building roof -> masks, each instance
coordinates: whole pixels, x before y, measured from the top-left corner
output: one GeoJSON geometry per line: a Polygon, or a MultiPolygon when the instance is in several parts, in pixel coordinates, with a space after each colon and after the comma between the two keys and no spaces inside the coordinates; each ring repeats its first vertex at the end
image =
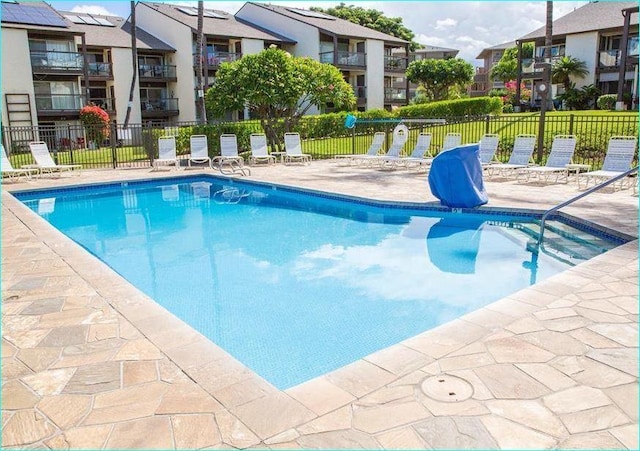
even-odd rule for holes
{"type": "MultiPolygon", "coordinates": [[[[558,36],[592,31],[596,31],[622,27],[624,23],[624,19],[621,13],[621,10],[638,6],[638,2],[606,2],[594,2],[586,4],[570,13],[553,21],[553,35],[558,36]]],[[[544,26],[520,38],[521,41],[529,41],[539,38],[545,38],[545,28],[544,26]]],[[[638,25],[638,14],[631,15],[631,25],[638,25]]]]}
{"type": "MultiPolygon", "coordinates": [[[[65,18],[71,30],[82,32],[85,34],[85,41],[88,46],[123,48],[131,48],[131,23],[121,17],[60,11],[65,18]],[[114,25],[112,26],[105,26],[73,23],[67,16],[73,16],[95,18],[102,19],[114,25]]],[[[155,37],[138,27],[136,27],[136,45],[138,49],[146,50],[175,51],[175,49],[166,43],[155,37]]]]}
{"type": "Polygon", "coordinates": [[[408,41],[365,27],[355,23],[332,16],[328,16],[329,18],[316,17],[317,15],[322,16],[323,14],[319,14],[312,11],[289,7],[261,3],[249,2],[252,5],[272,11],[287,17],[307,24],[315,27],[322,31],[335,35],[349,37],[367,39],[375,39],[394,44],[408,44],[408,41]]]}
{"type": "Polygon", "coordinates": [[[485,48],[484,48],[476,58],[477,59],[483,59],[489,56],[492,51],[497,50],[505,50],[509,48],[517,46],[515,41],[510,41],[504,43],[498,44],[491,47],[485,48]]]}
{"type": "Polygon", "coordinates": [[[420,53],[441,52],[445,53],[448,52],[454,52],[457,54],[460,50],[456,49],[441,47],[429,45],[424,45],[424,47],[419,49],[417,49],[412,53],[420,53]]]}
{"type": "Polygon", "coordinates": [[[59,13],[59,12],[46,3],[41,1],[34,2],[32,1],[10,1],[8,2],[2,1],[2,9],[3,14],[1,14],[2,27],[22,29],[35,30],[46,32],[67,33],[72,34],[73,32],[69,27],[67,22],[59,13]],[[11,21],[9,15],[5,14],[5,9],[6,5],[24,5],[28,7],[41,8],[48,10],[47,14],[51,14],[62,20],[66,24],[63,26],[57,26],[37,25],[33,23],[23,23],[11,21]]]}
{"type": "MultiPolygon", "coordinates": [[[[251,25],[243,21],[237,20],[233,15],[223,11],[208,9],[204,10],[210,14],[217,17],[203,17],[203,31],[205,35],[220,36],[235,38],[247,38],[264,40],[268,42],[289,43],[294,43],[296,42],[277,34],[251,25]]],[[[139,3],[153,9],[191,28],[195,34],[197,31],[197,16],[187,14],[182,10],[191,8],[185,6],[162,3],[146,2],[139,3]]]]}

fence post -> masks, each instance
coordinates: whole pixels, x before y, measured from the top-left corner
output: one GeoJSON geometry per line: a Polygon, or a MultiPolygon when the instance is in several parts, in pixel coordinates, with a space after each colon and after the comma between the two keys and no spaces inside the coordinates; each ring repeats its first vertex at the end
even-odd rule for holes
{"type": "Polygon", "coordinates": [[[357,125],[357,122],[351,130],[352,134],[352,147],[351,154],[354,155],[355,153],[355,129],[357,125]]]}
{"type": "Polygon", "coordinates": [[[74,164],[73,147],[71,143],[71,124],[67,124],[67,138],[69,149],[70,160],[70,164],[74,164]]]}
{"type": "Polygon", "coordinates": [[[569,128],[569,134],[572,135],[573,135],[574,123],[574,115],[573,113],[568,117],[570,117],[569,128]]]}
{"type": "Polygon", "coordinates": [[[487,115],[485,117],[485,134],[488,134],[490,131],[490,117],[491,116],[487,115]]]}
{"type": "Polygon", "coordinates": [[[110,124],[110,140],[112,156],[112,164],[114,169],[118,168],[117,167],[117,139],[118,141],[117,132],[117,124],[115,119],[110,124]]]}

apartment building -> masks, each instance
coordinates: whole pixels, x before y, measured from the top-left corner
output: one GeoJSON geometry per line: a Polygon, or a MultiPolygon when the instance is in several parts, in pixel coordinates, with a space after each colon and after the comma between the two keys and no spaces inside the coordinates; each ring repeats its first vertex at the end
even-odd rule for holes
{"type": "Polygon", "coordinates": [[[490,90],[504,88],[504,82],[500,80],[491,80],[490,75],[491,70],[501,59],[506,49],[517,46],[514,40],[483,49],[476,58],[483,61],[482,66],[476,67],[473,83],[469,89],[469,94],[471,97],[486,96],[490,90]]]}
{"type": "MultiPolygon", "coordinates": [[[[197,30],[197,8],[163,3],[139,2],[136,6],[136,25],[172,46],[176,50],[174,63],[176,76],[181,81],[176,85],[172,95],[180,100],[180,111],[178,121],[194,121],[197,117],[196,101],[202,93],[198,92],[196,80],[197,60],[196,56],[197,30]]],[[[203,63],[204,69],[204,89],[214,83],[216,71],[223,62],[234,62],[244,55],[258,53],[272,44],[291,52],[296,42],[277,33],[251,25],[228,13],[216,10],[204,9],[203,30],[206,51],[203,63]]],[[[225,119],[243,119],[245,112],[235,112],[225,119]]]]}
{"type": "Polygon", "coordinates": [[[404,76],[408,61],[408,42],[398,38],[325,14],[308,10],[262,3],[247,2],[236,14],[236,18],[258,27],[286,36],[297,43],[292,50],[293,55],[310,57],[321,62],[333,64],[340,69],[345,79],[353,86],[357,101],[358,110],[385,108],[389,109],[396,105],[406,105],[408,97],[408,82],[402,88],[394,87],[395,78],[404,76]],[[397,48],[405,49],[405,55],[399,56],[393,52],[397,48]]]}
{"type": "MultiPolygon", "coordinates": [[[[544,54],[545,28],[541,27],[517,40],[518,45],[527,42],[533,42],[535,46],[534,58],[521,60],[519,78],[526,81],[533,81],[534,87],[542,81],[542,63],[553,63],[563,56],[570,56],[585,62],[588,72],[586,77],[572,80],[578,88],[592,84],[598,87],[603,94],[622,94],[627,101],[627,107],[632,103],[629,99],[634,99],[637,106],[638,89],[638,2],[592,2],[581,7],[553,22],[553,38],[550,53],[550,61],[545,61],[544,54]],[[628,19],[628,26],[626,40],[624,35],[625,15],[628,19]]],[[[562,90],[561,86],[552,86],[553,95],[562,90]]]]}

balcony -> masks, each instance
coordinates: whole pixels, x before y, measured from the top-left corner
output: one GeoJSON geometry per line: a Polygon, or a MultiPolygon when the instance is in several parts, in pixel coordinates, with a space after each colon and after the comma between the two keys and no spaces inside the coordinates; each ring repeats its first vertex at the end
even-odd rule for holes
{"type": "Polygon", "coordinates": [[[488,75],[489,71],[484,67],[477,67],[476,70],[473,81],[475,83],[487,83],[488,81],[488,75]]]}
{"type": "Polygon", "coordinates": [[[74,74],[81,75],[84,67],[84,63],[82,54],[77,52],[38,51],[37,51],[31,51],[30,56],[33,73],[60,74],[74,74]]]}
{"type": "Polygon", "coordinates": [[[90,103],[92,103],[97,106],[98,106],[109,113],[115,113],[115,99],[111,98],[90,98],[90,103]]]}
{"type": "Polygon", "coordinates": [[[354,93],[356,97],[357,103],[357,105],[365,105],[367,100],[366,95],[366,86],[353,86],[354,93]]]}
{"type": "Polygon", "coordinates": [[[176,70],[176,65],[147,65],[143,64],[138,67],[140,81],[177,81],[176,70]]]}
{"type": "Polygon", "coordinates": [[[50,94],[48,95],[35,95],[35,100],[37,112],[40,116],[45,115],[58,116],[56,115],[75,116],[79,116],[79,110],[85,105],[84,96],[79,94],[72,95],[62,94],[50,94]]]}
{"type": "Polygon", "coordinates": [[[179,115],[178,102],[178,98],[167,98],[165,99],[141,99],[141,110],[143,118],[152,118],[174,116],[179,115]]]}
{"type": "Polygon", "coordinates": [[[366,54],[361,52],[349,52],[341,51],[335,52],[331,51],[320,53],[320,62],[323,63],[334,64],[334,53],[335,55],[335,65],[347,68],[366,68],[366,54]]]}
{"type": "Polygon", "coordinates": [[[88,65],[88,74],[90,78],[95,79],[113,79],[112,68],[112,63],[106,62],[90,62],[88,65]]]}
{"type": "Polygon", "coordinates": [[[385,71],[394,72],[405,72],[407,68],[408,62],[408,57],[388,56],[384,56],[384,63],[385,71]]]}
{"type": "Polygon", "coordinates": [[[536,61],[532,58],[526,58],[522,59],[522,63],[521,70],[523,78],[528,79],[534,79],[541,78],[543,73],[542,69],[540,67],[536,67],[536,61]]]}
{"type": "Polygon", "coordinates": [[[407,101],[406,93],[406,89],[386,87],[384,91],[384,100],[386,103],[405,102],[407,101]]]}
{"type": "MultiPolygon", "coordinates": [[[[236,61],[242,58],[242,53],[222,52],[210,52],[206,54],[206,63],[207,69],[212,70],[217,70],[220,66],[223,63],[236,61]]],[[[193,62],[195,68],[197,65],[198,59],[198,55],[194,54],[193,57],[193,62]]]]}

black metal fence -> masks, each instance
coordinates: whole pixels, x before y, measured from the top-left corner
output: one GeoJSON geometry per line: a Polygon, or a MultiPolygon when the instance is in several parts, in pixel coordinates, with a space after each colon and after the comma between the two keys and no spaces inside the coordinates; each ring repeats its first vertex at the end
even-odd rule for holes
{"type": "MultiPolygon", "coordinates": [[[[104,129],[87,127],[80,125],[21,127],[2,127],[2,142],[15,168],[33,163],[28,144],[32,141],[45,141],[56,161],[62,164],[79,164],[87,168],[149,167],[157,156],[157,143],[160,136],[176,136],[178,155],[189,154],[189,137],[194,134],[206,134],[211,156],[219,155],[219,136],[224,133],[237,134],[240,155],[250,155],[249,137],[251,133],[264,133],[260,121],[223,122],[205,125],[183,123],[175,125],[153,124],[131,124],[127,127],[114,123],[104,129]]],[[[462,133],[462,143],[478,142],[484,133],[496,133],[501,137],[497,157],[503,161],[508,160],[516,134],[538,134],[539,113],[527,116],[486,116],[474,118],[449,118],[445,121],[387,119],[358,121],[353,129],[345,129],[342,117],[309,116],[290,129],[301,134],[303,151],[312,155],[316,159],[329,158],[337,154],[357,154],[366,152],[376,131],[386,133],[386,149],[390,145],[395,127],[401,122],[408,127],[410,135],[403,154],[410,154],[420,132],[432,132],[431,154],[435,155],[441,148],[445,135],[450,132],[462,133]]],[[[577,146],[573,162],[591,165],[591,169],[597,169],[602,165],[609,138],[616,135],[638,136],[638,115],[572,115],[560,116],[550,115],[546,116],[543,156],[543,164],[555,135],[576,134],[577,146]]],[[[273,150],[283,150],[281,141],[271,143],[273,150]]],[[[281,136],[286,129],[280,128],[276,135],[281,136]]]]}

